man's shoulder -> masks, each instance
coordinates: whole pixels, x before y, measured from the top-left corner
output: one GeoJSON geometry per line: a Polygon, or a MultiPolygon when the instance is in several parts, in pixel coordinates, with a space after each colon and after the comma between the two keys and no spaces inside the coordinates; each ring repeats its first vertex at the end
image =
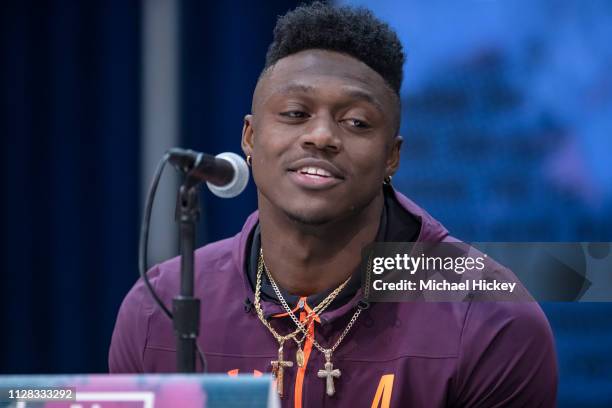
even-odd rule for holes
{"type": "MultiPolygon", "coordinates": [[[[258,221],[258,210],[248,216],[241,231],[231,237],[209,243],[197,249],[194,254],[195,268],[195,276],[197,280],[199,275],[207,275],[225,272],[229,269],[238,270],[242,270],[245,259],[245,250],[251,233],[255,227],[258,221]]],[[[159,264],[149,272],[152,274],[159,275],[162,279],[168,276],[173,276],[180,273],[180,255],[159,264]]]]}
{"type": "MultiPolygon", "coordinates": [[[[112,372],[142,372],[145,368],[144,361],[139,356],[145,355],[143,350],[173,344],[174,337],[171,325],[154,301],[143,279],[139,279],[125,297],[120,308],[112,339],[109,357],[109,367],[112,372]]],[[[224,297],[228,290],[221,284],[239,276],[236,272],[236,262],[233,256],[240,234],[233,237],[210,243],[196,250],[194,274],[196,297],[208,300],[213,296],[224,297]],[[202,285],[206,281],[209,285],[202,285]]],[[[180,257],[176,257],[152,266],[147,273],[148,280],[161,302],[170,307],[172,300],[180,291],[180,257]]]]}
{"type": "Polygon", "coordinates": [[[501,334],[520,337],[525,339],[552,338],[552,333],[547,318],[538,303],[533,301],[485,301],[473,300],[454,302],[433,302],[425,301],[403,302],[399,304],[397,319],[405,323],[398,329],[401,333],[409,329],[413,336],[422,336],[428,347],[432,346],[431,339],[437,338],[447,344],[452,344],[455,351],[459,354],[459,345],[474,347],[488,339],[492,340],[501,334]]]}
{"type": "Polygon", "coordinates": [[[455,381],[456,397],[466,405],[471,405],[481,400],[489,407],[507,399],[515,398],[519,406],[554,406],[557,378],[557,368],[555,347],[551,328],[545,315],[537,302],[472,302],[467,313],[461,337],[460,353],[457,363],[457,373],[455,381]]]}
{"type": "Polygon", "coordinates": [[[495,302],[485,301],[473,301],[466,312],[462,338],[462,343],[471,343],[489,340],[493,340],[502,333],[523,341],[542,339],[552,339],[552,332],[546,316],[537,302],[533,301],[499,301],[495,302]]]}
{"type": "MultiPolygon", "coordinates": [[[[244,260],[244,252],[250,233],[258,221],[258,212],[254,211],[246,220],[242,230],[235,235],[231,237],[209,243],[197,249],[194,254],[194,275],[196,296],[202,295],[201,291],[205,290],[211,285],[202,285],[201,282],[213,282],[217,284],[230,281],[236,283],[242,275],[244,260]]],[[[159,298],[166,302],[171,302],[172,298],[178,294],[180,290],[181,257],[178,256],[152,266],[147,272],[148,279],[159,298]]],[[[151,315],[158,311],[149,293],[147,286],[140,278],[125,297],[124,304],[131,304],[136,299],[146,299],[147,303],[138,308],[141,312],[151,315]]]]}
{"type": "MultiPolygon", "coordinates": [[[[239,262],[240,257],[236,254],[238,242],[240,238],[240,234],[207,244],[197,249],[194,254],[194,278],[196,282],[200,279],[207,279],[213,276],[220,275],[226,275],[228,272],[240,269],[239,262]]],[[[154,284],[154,286],[165,292],[173,293],[178,291],[178,286],[180,281],[181,261],[181,257],[177,256],[166,261],[160,263],[151,268],[148,273],[149,278],[154,284]]]]}
{"type": "MultiPolygon", "coordinates": [[[[196,269],[199,270],[206,266],[214,265],[220,262],[224,262],[233,256],[233,251],[235,248],[236,242],[239,238],[239,234],[235,236],[209,243],[197,249],[194,254],[194,258],[196,263],[196,269]]],[[[158,265],[163,272],[180,270],[180,256],[178,256],[163,262],[158,265]]]]}
{"type": "MultiPolygon", "coordinates": [[[[540,306],[529,293],[515,273],[510,269],[471,244],[460,241],[456,237],[448,235],[443,242],[453,244],[458,244],[467,249],[464,254],[474,259],[479,258],[483,260],[484,267],[482,271],[474,274],[475,268],[464,273],[464,277],[474,281],[481,279],[490,282],[496,281],[508,283],[517,283],[511,295],[490,294],[494,291],[488,291],[477,293],[472,289],[470,305],[466,310],[465,325],[471,324],[470,320],[476,318],[482,325],[482,330],[506,327],[509,323],[515,326],[510,329],[514,330],[519,326],[529,326],[550,331],[548,321],[540,306]]],[[[543,331],[537,330],[529,334],[543,331]]]]}
{"type": "MultiPolygon", "coordinates": [[[[410,333],[418,333],[417,337],[421,338],[421,347],[431,353],[465,358],[471,354],[478,355],[494,343],[501,353],[515,341],[542,342],[534,348],[551,351],[552,347],[552,332],[548,321],[539,304],[534,300],[511,270],[490,257],[484,257],[484,270],[481,274],[464,273],[462,277],[473,281],[481,279],[487,281],[517,282],[513,294],[508,296],[497,295],[489,296],[470,289],[467,297],[458,292],[458,299],[452,301],[447,297],[440,301],[435,301],[435,297],[402,302],[398,310],[398,319],[407,322],[410,333]]],[[[465,255],[476,258],[484,255],[480,250],[448,234],[437,244],[458,246],[465,255]]],[[[442,251],[451,252],[446,247],[442,251]]]]}

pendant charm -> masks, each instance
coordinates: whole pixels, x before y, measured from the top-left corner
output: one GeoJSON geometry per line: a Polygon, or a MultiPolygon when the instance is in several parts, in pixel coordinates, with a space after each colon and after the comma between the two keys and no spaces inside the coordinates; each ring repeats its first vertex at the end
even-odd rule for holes
{"type": "Polygon", "coordinates": [[[278,360],[271,361],[272,369],[272,373],[276,381],[277,391],[281,399],[283,397],[284,367],[293,367],[293,362],[283,360],[283,342],[280,342],[280,347],[278,351],[278,360]]]}
{"type": "Polygon", "coordinates": [[[297,364],[301,369],[304,365],[304,353],[300,345],[298,345],[298,348],[296,354],[296,360],[297,364]]]}
{"type": "Polygon", "coordinates": [[[324,366],[326,368],[319,370],[317,374],[319,378],[326,378],[326,391],[327,395],[331,397],[335,394],[334,378],[339,378],[341,374],[340,369],[334,369],[331,360],[331,351],[327,350],[325,353],[326,362],[324,366]]]}

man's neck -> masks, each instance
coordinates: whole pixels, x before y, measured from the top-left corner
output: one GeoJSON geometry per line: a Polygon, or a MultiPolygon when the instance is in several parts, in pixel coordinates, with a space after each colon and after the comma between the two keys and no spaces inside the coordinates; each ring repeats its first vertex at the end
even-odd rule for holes
{"type": "Polygon", "coordinates": [[[379,227],[384,198],[382,193],[359,213],[341,220],[315,226],[302,224],[289,218],[286,214],[274,208],[264,198],[260,197],[259,204],[259,219],[261,231],[261,241],[266,265],[276,282],[289,293],[301,296],[309,296],[338,286],[352,274],[359,265],[361,258],[361,251],[365,246],[374,241],[379,227]]]}

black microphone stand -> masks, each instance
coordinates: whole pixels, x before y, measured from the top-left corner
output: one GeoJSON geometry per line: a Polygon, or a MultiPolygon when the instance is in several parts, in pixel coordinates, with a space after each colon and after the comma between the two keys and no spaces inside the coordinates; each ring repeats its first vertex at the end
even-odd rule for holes
{"type": "MultiPolygon", "coordinates": [[[[185,175],[178,193],[175,218],[179,224],[180,236],[181,273],[180,294],[173,299],[173,322],[175,333],[177,337],[177,371],[185,373],[195,372],[196,353],[200,319],[200,300],[194,297],[194,260],[196,223],[199,219],[200,213],[199,196],[197,187],[202,181],[207,180],[215,185],[223,185],[232,181],[234,168],[232,164],[224,160],[205,154],[177,148],[173,148],[168,151],[168,161],[185,175]]],[[[205,361],[202,355],[202,365],[205,371],[205,361]]]]}
{"type": "Polygon", "coordinates": [[[199,333],[200,313],[200,299],[194,297],[194,260],[196,223],[199,219],[200,213],[199,197],[197,186],[199,181],[194,180],[188,172],[178,192],[176,211],[176,220],[179,224],[180,235],[181,275],[180,294],[173,299],[173,324],[177,339],[177,371],[184,373],[195,373],[196,349],[196,341],[199,333]]]}
{"type": "Polygon", "coordinates": [[[196,350],[202,366],[202,371],[206,372],[206,361],[197,343],[200,320],[200,300],[194,297],[194,260],[196,223],[199,219],[200,213],[198,185],[205,180],[213,192],[221,197],[228,198],[239,194],[246,185],[248,170],[245,163],[236,160],[235,154],[227,153],[216,156],[178,148],[171,148],[164,156],[158,165],[151,185],[148,192],[140,235],[138,262],[139,273],[151,295],[163,312],[172,320],[177,340],[177,371],[185,373],[195,372],[196,364],[196,350]],[[166,307],[153,288],[147,276],[147,247],[152,209],[156,190],[166,163],[170,163],[185,176],[177,196],[175,218],[179,225],[180,238],[181,270],[179,295],[173,298],[172,312],[166,307]],[[213,186],[224,186],[225,189],[213,190],[213,186]]]}

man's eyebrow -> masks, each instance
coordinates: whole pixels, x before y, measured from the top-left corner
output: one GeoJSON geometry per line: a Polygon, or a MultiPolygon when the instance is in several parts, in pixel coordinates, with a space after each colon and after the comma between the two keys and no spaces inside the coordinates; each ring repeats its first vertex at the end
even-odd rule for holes
{"type": "Polygon", "coordinates": [[[286,94],[291,93],[311,93],[315,91],[315,88],[311,86],[297,83],[292,83],[285,86],[284,86],[277,90],[278,93],[286,94]]]}
{"type": "Polygon", "coordinates": [[[373,95],[368,92],[359,89],[351,88],[346,91],[347,96],[367,102],[375,106],[379,111],[384,112],[382,105],[373,95]]]}
{"type": "MultiPolygon", "coordinates": [[[[343,90],[343,91],[348,98],[358,99],[366,102],[376,107],[379,111],[384,112],[382,105],[372,94],[366,91],[356,88],[350,87],[343,90]]],[[[316,88],[312,86],[308,85],[293,83],[280,88],[276,92],[283,94],[300,93],[304,93],[311,94],[315,92],[316,88]]]]}

